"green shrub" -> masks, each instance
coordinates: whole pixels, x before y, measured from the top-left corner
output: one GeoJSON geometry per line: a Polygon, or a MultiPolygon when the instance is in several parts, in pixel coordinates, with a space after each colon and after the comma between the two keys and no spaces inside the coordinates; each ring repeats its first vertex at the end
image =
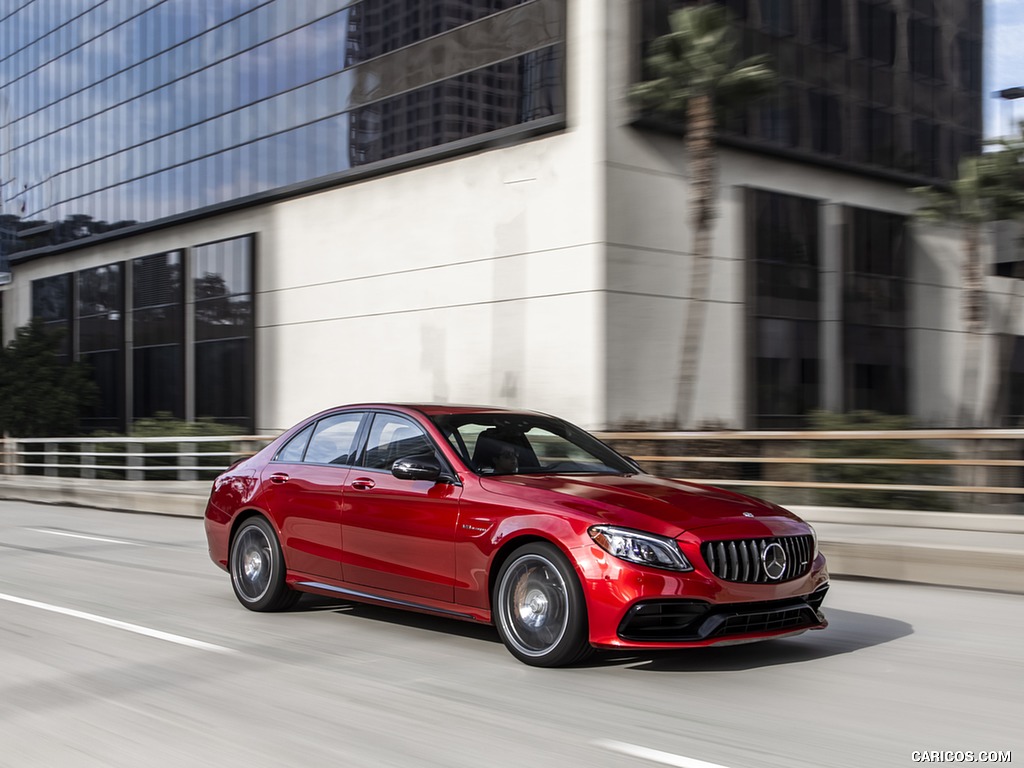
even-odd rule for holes
{"type": "MultiPolygon", "coordinates": [[[[815,467],[815,479],[819,482],[904,485],[950,485],[950,468],[941,466],[911,465],[858,464],[854,465],[823,465],[815,467]]],[[[851,489],[824,489],[815,492],[814,503],[825,506],[947,511],[954,509],[949,494],[940,492],[886,491],[851,489]]],[[[813,456],[827,458],[894,459],[948,459],[950,455],[934,444],[919,440],[830,440],[813,442],[813,456]]],[[[812,414],[811,421],[813,429],[825,431],[867,430],[907,430],[916,428],[910,417],[889,415],[868,411],[857,411],[845,414],[819,412],[812,414]]]]}

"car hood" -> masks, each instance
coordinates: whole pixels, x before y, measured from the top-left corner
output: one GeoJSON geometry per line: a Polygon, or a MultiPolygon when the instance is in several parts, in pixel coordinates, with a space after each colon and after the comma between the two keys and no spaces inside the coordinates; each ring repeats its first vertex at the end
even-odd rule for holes
{"type": "Polygon", "coordinates": [[[733,523],[751,529],[751,535],[760,535],[775,527],[772,522],[802,522],[796,515],[774,504],[720,489],[693,483],[647,475],[522,475],[482,478],[484,489],[495,493],[555,505],[598,517],[598,521],[675,536],[690,530],[733,523]]]}

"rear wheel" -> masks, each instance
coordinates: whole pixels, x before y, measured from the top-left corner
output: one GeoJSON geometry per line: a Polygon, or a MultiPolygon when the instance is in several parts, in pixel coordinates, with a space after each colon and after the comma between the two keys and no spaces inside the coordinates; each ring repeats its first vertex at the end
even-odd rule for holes
{"type": "Polygon", "coordinates": [[[501,639],[511,653],[526,664],[543,667],[564,666],[580,660],[590,653],[585,602],[579,581],[570,564],[556,547],[547,543],[537,542],[525,545],[514,551],[499,571],[492,599],[493,617],[501,639]]]}
{"type": "Polygon", "coordinates": [[[260,612],[281,611],[293,606],[301,595],[285,584],[285,567],[280,545],[273,528],[267,520],[261,517],[252,517],[241,524],[233,539],[229,557],[229,570],[234,591],[240,603],[250,610],[260,612]]]}

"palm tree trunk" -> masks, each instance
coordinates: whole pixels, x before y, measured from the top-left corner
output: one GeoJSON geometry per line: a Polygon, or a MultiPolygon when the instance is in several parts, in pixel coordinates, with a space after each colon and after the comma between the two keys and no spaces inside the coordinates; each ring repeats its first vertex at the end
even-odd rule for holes
{"type": "Polygon", "coordinates": [[[973,427],[977,425],[980,384],[981,348],[984,338],[985,310],[984,278],[980,261],[980,230],[977,222],[967,221],[965,235],[966,256],[963,268],[963,282],[962,295],[964,320],[967,333],[965,340],[965,355],[963,371],[963,387],[959,423],[960,427],[973,427]]]}
{"type": "Polygon", "coordinates": [[[687,130],[686,143],[691,173],[691,223],[692,233],[690,296],[683,335],[678,382],[676,410],[677,425],[681,428],[689,428],[693,413],[693,408],[710,279],[711,242],[711,225],[716,214],[715,185],[716,161],[714,138],[715,130],[715,117],[711,93],[703,92],[690,99],[687,109],[687,130]]]}

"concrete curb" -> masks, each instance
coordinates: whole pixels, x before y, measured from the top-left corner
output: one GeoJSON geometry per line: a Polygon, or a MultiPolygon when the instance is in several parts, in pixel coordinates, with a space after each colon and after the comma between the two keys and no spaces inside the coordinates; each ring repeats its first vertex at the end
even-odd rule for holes
{"type": "Polygon", "coordinates": [[[172,481],[158,484],[138,481],[103,482],[99,481],[66,480],[54,481],[50,478],[32,478],[32,484],[0,479],[0,500],[14,500],[48,504],[56,504],[141,513],[162,514],[201,518],[204,514],[210,484],[183,481],[180,488],[175,488],[172,481]]]}

